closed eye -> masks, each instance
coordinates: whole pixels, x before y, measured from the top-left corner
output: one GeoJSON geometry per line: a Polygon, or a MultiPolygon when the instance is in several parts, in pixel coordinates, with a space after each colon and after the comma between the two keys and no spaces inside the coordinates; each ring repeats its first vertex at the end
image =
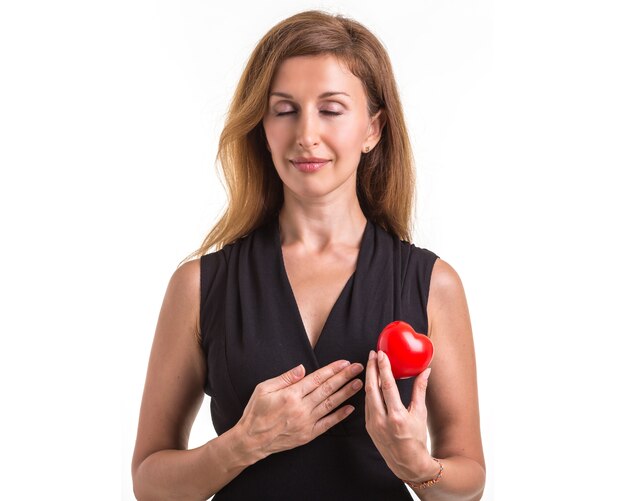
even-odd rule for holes
{"type": "MultiPolygon", "coordinates": [[[[321,113],[335,116],[340,115],[343,113],[329,111],[325,110],[322,110],[321,113]]],[[[277,113],[276,116],[280,116],[287,115],[295,113],[295,111],[291,111],[289,112],[285,112],[277,113]]]]}

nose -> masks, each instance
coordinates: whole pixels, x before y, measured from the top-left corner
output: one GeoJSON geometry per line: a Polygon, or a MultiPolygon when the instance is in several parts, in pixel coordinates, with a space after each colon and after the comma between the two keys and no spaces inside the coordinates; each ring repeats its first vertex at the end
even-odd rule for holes
{"type": "Polygon", "coordinates": [[[296,127],[296,136],[298,144],[303,148],[306,149],[319,144],[320,128],[319,119],[317,115],[317,111],[313,112],[309,112],[302,110],[300,117],[297,122],[296,127]]]}

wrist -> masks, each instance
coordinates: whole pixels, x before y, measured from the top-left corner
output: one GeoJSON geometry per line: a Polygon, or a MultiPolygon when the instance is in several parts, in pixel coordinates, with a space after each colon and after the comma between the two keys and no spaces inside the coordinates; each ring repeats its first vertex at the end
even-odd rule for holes
{"type": "Polygon", "coordinates": [[[233,436],[233,443],[232,452],[244,466],[249,466],[263,459],[267,456],[248,434],[246,433],[245,428],[238,423],[228,432],[232,432],[233,436]]]}
{"type": "Polygon", "coordinates": [[[421,482],[428,481],[437,477],[440,472],[441,468],[440,467],[440,463],[436,461],[433,457],[429,456],[426,460],[422,470],[424,476],[418,481],[421,482]]]}
{"type": "Polygon", "coordinates": [[[412,487],[416,487],[421,484],[427,484],[432,485],[438,481],[442,474],[443,466],[440,460],[434,458],[429,455],[425,458],[423,463],[419,468],[419,474],[409,478],[401,479],[412,487]]]}

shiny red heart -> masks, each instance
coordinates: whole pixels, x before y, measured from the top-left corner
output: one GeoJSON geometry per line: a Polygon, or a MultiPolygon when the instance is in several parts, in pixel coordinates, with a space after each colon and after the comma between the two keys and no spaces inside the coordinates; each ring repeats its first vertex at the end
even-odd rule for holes
{"type": "Polygon", "coordinates": [[[434,348],[432,342],[426,335],[416,332],[408,323],[401,321],[394,321],[387,325],[381,332],[378,339],[377,347],[377,351],[383,350],[389,359],[393,375],[395,379],[403,379],[416,376],[425,370],[432,360],[434,353],[434,348]]]}

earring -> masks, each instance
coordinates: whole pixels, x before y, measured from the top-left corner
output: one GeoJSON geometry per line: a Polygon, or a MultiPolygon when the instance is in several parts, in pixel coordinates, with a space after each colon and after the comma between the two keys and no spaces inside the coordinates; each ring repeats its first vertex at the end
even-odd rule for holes
{"type": "Polygon", "coordinates": [[[365,153],[369,152],[370,148],[371,147],[367,146],[365,148],[365,153]]]}

